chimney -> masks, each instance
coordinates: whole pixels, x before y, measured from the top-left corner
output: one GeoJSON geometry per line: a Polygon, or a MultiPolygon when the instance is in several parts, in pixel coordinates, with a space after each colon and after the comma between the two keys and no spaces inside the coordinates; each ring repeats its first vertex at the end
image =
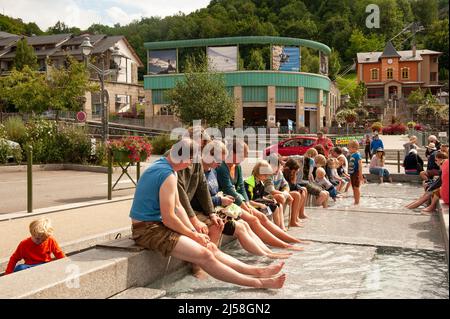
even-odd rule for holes
{"type": "Polygon", "coordinates": [[[412,56],[415,57],[416,57],[416,43],[414,42],[412,46],[412,56]]]}

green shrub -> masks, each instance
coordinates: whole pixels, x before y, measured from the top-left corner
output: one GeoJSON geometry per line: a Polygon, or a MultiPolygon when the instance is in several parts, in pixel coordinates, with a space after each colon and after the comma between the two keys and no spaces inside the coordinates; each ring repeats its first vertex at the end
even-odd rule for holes
{"type": "Polygon", "coordinates": [[[151,140],[152,152],[154,154],[158,154],[162,155],[163,154],[171,148],[171,146],[177,142],[177,140],[171,140],[169,135],[160,135],[155,137],[151,140]]]}
{"type": "Polygon", "coordinates": [[[3,138],[7,139],[7,133],[6,129],[4,125],[0,123],[0,139],[3,138]]]}
{"type": "Polygon", "coordinates": [[[5,122],[4,127],[6,131],[6,135],[8,139],[16,142],[22,145],[26,142],[27,138],[27,130],[25,125],[20,117],[13,116],[15,117],[9,117],[5,122]]]}
{"type": "Polygon", "coordinates": [[[96,144],[95,152],[95,156],[92,159],[93,164],[97,165],[106,166],[107,166],[107,149],[105,145],[101,142],[96,144]]]}
{"type": "Polygon", "coordinates": [[[6,164],[8,161],[8,156],[10,153],[10,147],[5,143],[1,140],[0,141],[0,164],[6,164]]]}
{"type": "Polygon", "coordinates": [[[411,129],[415,127],[416,126],[416,122],[412,121],[408,121],[410,122],[407,122],[407,127],[411,129]]]}
{"type": "Polygon", "coordinates": [[[14,147],[10,146],[6,141],[5,139],[0,138],[0,164],[7,164],[11,157],[17,164],[21,163],[23,158],[22,155],[22,150],[20,146],[14,147]]]}
{"type": "Polygon", "coordinates": [[[63,159],[64,163],[79,163],[84,164],[88,162],[91,152],[91,142],[89,137],[86,133],[85,129],[81,127],[71,126],[66,126],[59,130],[56,140],[57,140],[63,159]]]}

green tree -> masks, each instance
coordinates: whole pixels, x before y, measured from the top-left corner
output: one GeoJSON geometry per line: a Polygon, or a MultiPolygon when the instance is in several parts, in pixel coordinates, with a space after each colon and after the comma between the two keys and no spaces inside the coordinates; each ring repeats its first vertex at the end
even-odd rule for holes
{"type": "Polygon", "coordinates": [[[216,73],[206,72],[207,67],[205,62],[201,62],[189,61],[184,80],[177,82],[176,86],[168,92],[168,96],[171,101],[171,105],[175,108],[175,112],[184,124],[192,124],[192,120],[200,120],[205,127],[211,126],[224,127],[234,118],[235,106],[233,98],[228,94],[223,77],[216,73]]]}
{"type": "Polygon", "coordinates": [[[349,103],[351,108],[358,108],[363,106],[363,104],[364,98],[367,92],[367,89],[364,83],[365,82],[360,82],[350,93],[350,99],[349,103]]]}
{"type": "Polygon", "coordinates": [[[263,58],[261,51],[254,49],[255,50],[251,50],[250,59],[250,60],[246,68],[248,70],[264,70],[266,69],[266,65],[263,58]]]}
{"type": "Polygon", "coordinates": [[[425,45],[427,49],[443,52],[442,56],[439,59],[440,68],[449,69],[449,19],[447,18],[443,20],[434,21],[430,27],[429,31],[425,38],[425,45]]]}
{"type": "MultiPolygon", "coordinates": [[[[415,0],[412,9],[415,16],[425,27],[429,26],[438,19],[438,0],[415,0]]],[[[448,2],[447,5],[448,7],[448,2]]]]}
{"type": "Polygon", "coordinates": [[[329,75],[330,79],[335,80],[337,75],[338,75],[341,68],[340,57],[339,52],[333,48],[332,47],[331,53],[329,57],[329,75]]]}
{"type": "Polygon", "coordinates": [[[47,85],[50,99],[50,108],[57,111],[57,119],[60,111],[81,111],[84,101],[84,96],[86,91],[98,91],[98,85],[94,84],[89,81],[89,73],[87,72],[84,64],[77,61],[73,57],[68,57],[68,64],[67,68],[58,68],[49,66],[48,74],[46,84],[47,85]]]}
{"type": "Polygon", "coordinates": [[[49,94],[46,82],[45,74],[40,73],[31,69],[28,65],[25,65],[22,70],[13,69],[9,75],[0,78],[0,87],[2,94],[2,99],[10,103],[14,104],[16,109],[24,113],[39,113],[47,109],[49,104],[49,94]]]}
{"type": "Polygon", "coordinates": [[[350,60],[355,59],[358,52],[367,52],[378,51],[383,49],[385,44],[384,38],[381,36],[376,34],[372,34],[368,36],[364,35],[362,31],[356,28],[352,33],[349,40],[349,45],[346,51],[346,57],[350,60]]]}
{"type": "Polygon", "coordinates": [[[28,45],[27,42],[26,38],[21,39],[23,40],[18,41],[17,46],[16,53],[14,59],[13,64],[16,69],[20,71],[21,70],[27,65],[28,66],[32,69],[38,69],[37,58],[33,47],[28,45]]]}

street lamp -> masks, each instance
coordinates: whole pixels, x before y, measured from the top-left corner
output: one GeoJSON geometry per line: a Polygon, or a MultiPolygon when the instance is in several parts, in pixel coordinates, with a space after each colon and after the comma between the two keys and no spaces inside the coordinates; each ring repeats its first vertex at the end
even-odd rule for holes
{"type": "MultiPolygon", "coordinates": [[[[100,55],[102,59],[102,69],[88,62],[88,58],[91,54],[93,50],[93,47],[90,41],[89,37],[85,37],[84,40],[80,46],[83,56],[85,60],[86,67],[87,67],[93,70],[98,74],[101,86],[101,97],[102,119],[102,139],[105,144],[109,137],[109,104],[105,104],[104,96],[105,96],[104,80],[106,76],[115,72],[115,69],[109,69],[105,70],[105,54],[103,53],[100,55]]],[[[115,64],[115,68],[119,69],[120,67],[122,57],[117,46],[109,49],[112,51],[111,56],[115,64]]]]}

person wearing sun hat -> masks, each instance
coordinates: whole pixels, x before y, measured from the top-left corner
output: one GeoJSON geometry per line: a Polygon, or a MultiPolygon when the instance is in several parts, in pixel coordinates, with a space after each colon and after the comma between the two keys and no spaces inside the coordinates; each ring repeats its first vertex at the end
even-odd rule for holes
{"type": "Polygon", "coordinates": [[[380,183],[383,183],[384,177],[388,178],[391,183],[392,179],[388,170],[386,169],[385,164],[385,153],[383,148],[379,147],[376,151],[371,160],[369,170],[370,174],[378,175],[380,179],[380,183]]]}
{"type": "Polygon", "coordinates": [[[430,142],[426,147],[426,150],[425,155],[427,158],[435,151],[437,151],[437,148],[434,142],[430,142]]]}
{"type": "Polygon", "coordinates": [[[427,150],[425,154],[426,155],[428,160],[427,165],[427,170],[420,173],[420,176],[424,182],[430,179],[433,179],[434,176],[439,176],[440,172],[440,168],[435,159],[436,154],[438,151],[434,143],[432,142],[431,141],[427,147],[426,146],[427,150]],[[429,152],[429,154],[427,157],[427,152],[429,152]]]}

